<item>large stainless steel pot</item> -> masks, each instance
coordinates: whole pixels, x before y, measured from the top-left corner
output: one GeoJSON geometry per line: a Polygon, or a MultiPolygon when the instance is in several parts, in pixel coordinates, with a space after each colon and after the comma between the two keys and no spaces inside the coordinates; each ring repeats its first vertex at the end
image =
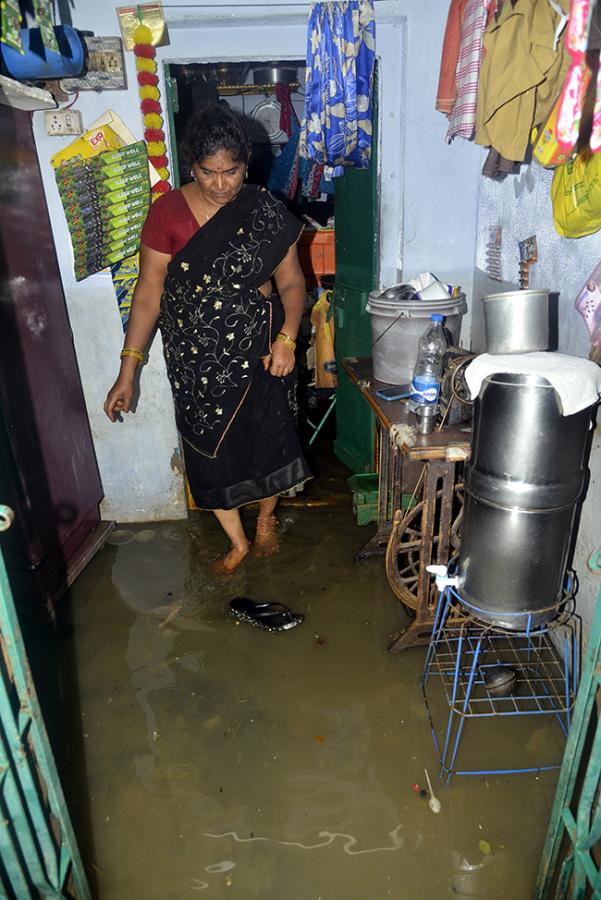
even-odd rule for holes
{"type": "Polygon", "coordinates": [[[555,391],[546,379],[535,376],[497,374],[485,379],[475,404],[471,462],[466,477],[466,501],[462,542],[459,560],[460,593],[481,618],[511,629],[520,629],[541,624],[554,616],[553,605],[561,598],[572,531],[577,504],[583,493],[586,477],[585,458],[591,411],[590,407],[571,416],[562,416],[555,391]]]}
{"type": "Polygon", "coordinates": [[[532,289],[493,294],[483,297],[483,307],[487,352],[496,355],[549,350],[549,292],[545,290],[536,290],[532,289]]]}

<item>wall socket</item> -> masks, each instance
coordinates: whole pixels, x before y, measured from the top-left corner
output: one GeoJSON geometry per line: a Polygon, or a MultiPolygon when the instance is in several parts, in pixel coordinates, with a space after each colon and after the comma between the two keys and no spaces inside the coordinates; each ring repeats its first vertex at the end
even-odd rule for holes
{"type": "Polygon", "coordinates": [[[81,112],[71,109],[55,109],[57,110],[48,111],[44,114],[46,133],[50,136],[79,135],[83,133],[83,125],[81,112]]]}

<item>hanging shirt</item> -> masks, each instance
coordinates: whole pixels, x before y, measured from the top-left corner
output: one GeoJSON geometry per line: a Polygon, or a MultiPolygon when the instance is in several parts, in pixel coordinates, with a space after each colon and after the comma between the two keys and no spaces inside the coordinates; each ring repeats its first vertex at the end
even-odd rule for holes
{"type": "Polygon", "coordinates": [[[444,37],[438,88],[435,106],[436,110],[446,115],[450,115],[453,111],[457,94],[456,77],[461,41],[461,33],[463,20],[468,0],[451,0],[444,37]]]}
{"type": "MultiPolygon", "coordinates": [[[[529,144],[532,128],[546,118],[558,93],[568,65],[562,40],[555,50],[557,21],[562,17],[547,0],[515,0],[504,4],[498,16],[491,22],[484,37],[485,55],[482,65],[477,114],[476,143],[494,147],[505,159],[523,162],[529,144]]],[[[560,0],[562,6],[567,5],[567,0],[560,0]]]]}
{"type": "Polygon", "coordinates": [[[456,74],[456,98],[447,133],[447,139],[450,143],[456,135],[470,141],[473,137],[475,129],[479,79],[482,56],[482,43],[488,15],[489,7],[497,4],[491,0],[468,0],[462,24],[460,48],[456,74]]]}

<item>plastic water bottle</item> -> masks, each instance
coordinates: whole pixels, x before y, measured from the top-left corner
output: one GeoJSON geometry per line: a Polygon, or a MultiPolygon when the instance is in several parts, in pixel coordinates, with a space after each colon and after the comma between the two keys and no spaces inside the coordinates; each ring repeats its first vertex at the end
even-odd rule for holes
{"type": "Polygon", "coordinates": [[[447,348],[447,344],[442,325],[445,316],[438,314],[432,314],[430,323],[418,342],[418,355],[413,374],[412,383],[412,394],[410,398],[410,406],[414,409],[419,406],[434,406],[438,403],[443,367],[443,358],[447,348]]]}

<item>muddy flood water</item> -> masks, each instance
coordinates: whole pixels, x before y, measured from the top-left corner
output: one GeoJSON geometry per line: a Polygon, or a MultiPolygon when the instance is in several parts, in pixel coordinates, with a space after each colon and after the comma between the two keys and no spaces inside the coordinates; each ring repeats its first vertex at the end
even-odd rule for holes
{"type": "MultiPolygon", "coordinates": [[[[426,648],[390,655],[386,646],[408,617],[388,586],[382,558],[356,564],[354,554],[373,534],[373,526],[356,526],[343,477],[333,477],[307,490],[304,497],[331,497],[326,506],[281,506],[279,513],[284,529],[282,552],[272,559],[248,559],[234,576],[220,579],[211,573],[211,563],[226,547],[212,515],[194,512],[187,522],[128,526],[127,544],[105,546],[78,579],[66,603],[69,622],[46,660],[61,677],[62,707],[48,724],[93,893],[102,900],[183,900],[196,897],[256,900],[385,900],[389,898],[531,898],[556,781],[556,773],[455,777],[447,787],[440,782],[432,737],[419,683],[426,648]],[[304,623],[288,632],[270,634],[228,618],[228,601],[237,596],[283,602],[306,615],[304,623]],[[443,808],[436,816],[413,786],[424,785],[426,767],[443,808]]],[[[468,721],[460,748],[466,762],[480,767],[537,765],[562,758],[561,732],[555,719],[468,721]]],[[[246,514],[252,534],[253,511],[246,514]]]]}

